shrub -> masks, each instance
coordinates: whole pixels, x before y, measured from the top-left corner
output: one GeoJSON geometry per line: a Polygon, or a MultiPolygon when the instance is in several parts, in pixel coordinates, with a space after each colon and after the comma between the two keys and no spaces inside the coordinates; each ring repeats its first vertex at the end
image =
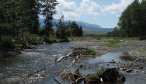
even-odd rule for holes
{"type": "Polygon", "coordinates": [[[32,34],[25,32],[23,35],[23,40],[29,44],[32,45],[36,45],[42,43],[42,39],[38,36],[34,34],[32,34]]]}
{"type": "Polygon", "coordinates": [[[142,36],[138,38],[140,39],[138,40],[146,40],[146,36],[142,36]]]}
{"type": "Polygon", "coordinates": [[[14,49],[15,47],[13,41],[14,41],[13,37],[9,36],[1,36],[0,42],[0,46],[7,49],[14,49]]]}
{"type": "Polygon", "coordinates": [[[44,37],[43,41],[44,39],[44,42],[48,43],[52,43],[52,42],[49,37],[44,37]]]}
{"type": "Polygon", "coordinates": [[[70,41],[66,38],[67,39],[60,39],[60,42],[68,42],[70,41]]]}

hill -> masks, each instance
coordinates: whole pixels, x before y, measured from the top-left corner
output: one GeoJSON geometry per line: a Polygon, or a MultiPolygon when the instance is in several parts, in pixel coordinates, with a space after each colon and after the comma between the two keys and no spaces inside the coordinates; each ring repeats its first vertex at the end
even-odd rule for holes
{"type": "MultiPolygon", "coordinates": [[[[92,24],[80,21],[76,21],[76,23],[80,26],[82,26],[83,30],[84,31],[90,33],[105,33],[109,32],[113,30],[112,28],[103,28],[100,26],[96,24],[92,24]]],[[[41,29],[44,25],[44,19],[41,19],[39,20],[40,24],[41,29]]],[[[56,23],[57,25],[58,21],[59,20],[55,19],[54,18],[53,23],[54,28],[56,28],[55,25],[56,23]]],[[[69,23],[67,22],[69,21],[65,21],[65,24],[69,23]]]]}

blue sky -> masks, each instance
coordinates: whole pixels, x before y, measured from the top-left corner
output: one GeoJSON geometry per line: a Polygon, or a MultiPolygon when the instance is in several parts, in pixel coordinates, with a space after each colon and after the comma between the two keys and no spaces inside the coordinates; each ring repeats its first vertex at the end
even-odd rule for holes
{"type": "Polygon", "coordinates": [[[119,17],[120,16],[122,11],[132,2],[134,1],[132,0],[57,0],[59,3],[59,5],[57,5],[56,10],[57,10],[57,14],[53,17],[57,19],[60,18],[62,14],[63,15],[65,16],[65,20],[68,20],[81,21],[93,24],[97,24],[104,28],[112,28],[116,26],[117,26],[118,21],[119,17]]]}

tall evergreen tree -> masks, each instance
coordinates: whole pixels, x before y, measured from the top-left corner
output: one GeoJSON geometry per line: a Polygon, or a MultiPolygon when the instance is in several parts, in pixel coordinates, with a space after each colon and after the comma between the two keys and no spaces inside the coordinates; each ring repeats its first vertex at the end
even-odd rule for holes
{"type": "Polygon", "coordinates": [[[119,25],[118,23],[120,30],[120,34],[121,32],[123,36],[127,36],[131,37],[136,36],[140,36],[144,35],[143,30],[144,26],[142,25],[144,20],[143,18],[144,18],[143,16],[144,12],[142,11],[142,7],[140,2],[138,1],[140,0],[136,0],[126,8],[123,12],[119,20],[119,25]]]}
{"type": "Polygon", "coordinates": [[[53,27],[52,29],[53,23],[52,24],[53,18],[53,16],[56,12],[55,8],[57,4],[58,4],[56,0],[44,0],[44,3],[43,1],[44,4],[43,5],[44,9],[43,7],[44,11],[43,9],[43,14],[45,17],[45,32],[46,36],[50,37],[48,36],[53,33],[53,27]]]}
{"type": "Polygon", "coordinates": [[[142,34],[140,35],[146,36],[146,22],[145,24],[146,20],[146,0],[142,0],[141,7],[142,7],[142,11],[141,16],[142,14],[142,20],[141,18],[142,22],[141,26],[142,25],[141,29],[142,28],[140,32],[142,34]]]}
{"type": "Polygon", "coordinates": [[[60,38],[61,39],[67,39],[66,27],[64,23],[64,16],[62,16],[59,20],[57,25],[55,26],[57,26],[56,37],[60,38]]]}
{"type": "Polygon", "coordinates": [[[139,1],[140,0],[136,0],[130,5],[132,6],[131,11],[131,17],[132,23],[131,21],[132,27],[132,36],[139,36],[140,35],[141,25],[141,18],[142,20],[141,11],[141,7],[139,1]]]}

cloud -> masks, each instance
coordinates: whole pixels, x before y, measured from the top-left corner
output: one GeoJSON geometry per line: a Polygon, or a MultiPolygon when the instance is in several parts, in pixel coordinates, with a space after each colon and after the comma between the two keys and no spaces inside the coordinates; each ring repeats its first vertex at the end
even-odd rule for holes
{"type": "Polygon", "coordinates": [[[83,15],[85,13],[91,15],[98,15],[102,13],[101,9],[102,9],[100,5],[95,2],[95,0],[82,0],[82,2],[79,8],[79,10],[83,15]]]}
{"type": "MultiPolygon", "coordinates": [[[[119,16],[120,13],[121,15],[121,13],[127,6],[131,4],[134,0],[120,0],[120,2],[118,3],[113,3],[109,5],[104,6],[104,12],[108,12],[117,16],[119,16]]],[[[138,0],[140,1],[142,0],[138,0]]]]}
{"type": "Polygon", "coordinates": [[[59,4],[58,6],[57,4],[57,9],[64,11],[70,11],[68,12],[73,11],[77,8],[76,7],[75,2],[67,2],[64,0],[58,0],[59,4]]]}
{"type": "Polygon", "coordinates": [[[124,9],[135,0],[119,0],[119,2],[118,3],[114,3],[107,5],[102,4],[102,5],[98,3],[97,4],[97,0],[81,0],[81,1],[78,6],[77,3],[80,1],[75,2],[75,0],[57,0],[59,3],[56,8],[58,13],[63,14],[65,17],[70,18],[78,18],[83,15],[98,16],[104,14],[112,14],[116,16],[119,16],[124,9]]]}
{"type": "Polygon", "coordinates": [[[94,15],[92,16],[99,15],[101,13],[101,9],[100,5],[95,2],[95,0],[82,0],[79,6],[77,6],[77,4],[72,0],[68,1],[64,0],[57,0],[59,3],[56,8],[58,12],[64,14],[65,17],[73,17],[77,18],[81,16],[82,15],[94,15]]]}
{"type": "Polygon", "coordinates": [[[66,17],[77,17],[76,10],[77,8],[75,2],[72,1],[68,2],[64,0],[57,0],[59,3],[56,8],[57,12],[62,14],[66,17]]]}

